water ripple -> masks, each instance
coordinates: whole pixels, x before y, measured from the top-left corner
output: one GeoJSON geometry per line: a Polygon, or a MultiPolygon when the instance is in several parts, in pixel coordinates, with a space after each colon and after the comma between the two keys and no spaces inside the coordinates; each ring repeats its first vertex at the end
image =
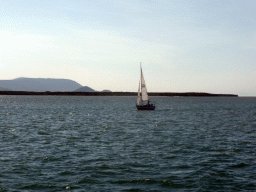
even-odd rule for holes
{"type": "Polygon", "coordinates": [[[254,191],[256,184],[256,144],[255,139],[256,123],[256,98],[192,98],[154,97],[157,105],[156,111],[137,111],[134,105],[136,97],[99,97],[13,96],[1,96],[0,109],[0,138],[1,142],[0,153],[0,191],[63,191],[67,190],[78,191],[242,191],[254,191]]]}

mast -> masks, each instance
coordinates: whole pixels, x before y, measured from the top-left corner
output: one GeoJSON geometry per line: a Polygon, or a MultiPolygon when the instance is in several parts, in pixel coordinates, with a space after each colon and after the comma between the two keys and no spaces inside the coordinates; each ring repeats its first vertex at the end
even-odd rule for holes
{"type": "MultiPolygon", "coordinates": [[[[141,71],[140,80],[140,84],[142,85],[142,74],[141,61],[140,63],[140,73],[141,71]]],[[[141,85],[140,87],[140,91],[142,94],[142,87],[141,85]]]]}

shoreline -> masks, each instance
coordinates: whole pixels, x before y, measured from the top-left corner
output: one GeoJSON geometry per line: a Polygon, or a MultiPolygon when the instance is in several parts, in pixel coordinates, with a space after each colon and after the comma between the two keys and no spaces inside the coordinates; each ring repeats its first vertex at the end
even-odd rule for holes
{"type": "MultiPolygon", "coordinates": [[[[33,95],[38,96],[42,95],[42,96],[46,95],[47,96],[51,95],[56,96],[136,96],[139,94],[136,92],[52,92],[48,91],[44,92],[21,91],[0,91],[0,95],[33,95]]],[[[148,95],[151,96],[162,96],[181,97],[238,97],[238,95],[232,94],[216,94],[197,92],[148,92],[148,95]]]]}

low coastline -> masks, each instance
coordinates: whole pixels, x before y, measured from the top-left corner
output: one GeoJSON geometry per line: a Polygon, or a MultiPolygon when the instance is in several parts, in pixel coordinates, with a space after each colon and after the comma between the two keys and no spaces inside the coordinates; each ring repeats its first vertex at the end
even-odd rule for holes
{"type": "MultiPolygon", "coordinates": [[[[16,91],[0,91],[0,95],[33,95],[38,96],[42,95],[42,96],[46,95],[59,96],[137,96],[138,93],[136,92],[52,92],[48,91],[44,92],[16,91]]],[[[148,95],[151,96],[164,96],[183,97],[238,97],[238,95],[232,94],[216,94],[197,92],[149,92],[148,95]]]]}

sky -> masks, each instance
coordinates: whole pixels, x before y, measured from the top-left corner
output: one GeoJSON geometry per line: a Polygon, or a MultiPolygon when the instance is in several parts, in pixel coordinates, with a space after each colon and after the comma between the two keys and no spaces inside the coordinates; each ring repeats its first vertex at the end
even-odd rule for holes
{"type": "Polygon", "coordinates": [[[142,68],[148,91],[153,92],[201,92],[231,94],[237,94],[241,96],[256,96],[256,0],[85,0],[0,0],[0,80],[14,79],[19,77],[40,78],[57,78],[70,79],[99,91],[105,89],[113,91],[137,91],[140,78],[140,62],[142,62],[142,68]]]}

